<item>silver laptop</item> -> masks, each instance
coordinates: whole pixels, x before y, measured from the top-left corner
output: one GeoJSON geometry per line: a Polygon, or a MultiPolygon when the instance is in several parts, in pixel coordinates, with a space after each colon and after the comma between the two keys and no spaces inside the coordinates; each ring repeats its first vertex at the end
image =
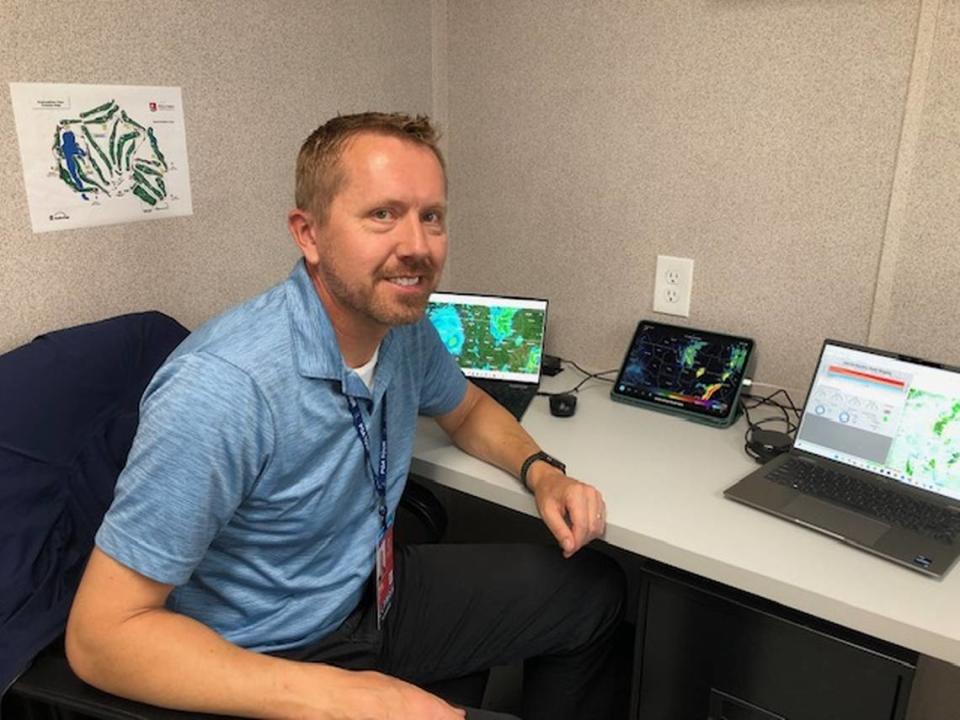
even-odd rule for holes
{"type": "Polygon", "coordinates": [[[926,574],[941,578],[960,555],[960,369],[865,347],[829,340],[825,341],[791,451],[771,461],[724,492],[727,497],[796,522],[926,574]]]}
{"type": "Polygon", "coordinates": [[[493,397],[519,420],[539,389],[548,303],[545,299],[439,292],[432,294],[427,309],[427,315],[437,330],[444,344],[457,361],[464,374],[493,397]]]}

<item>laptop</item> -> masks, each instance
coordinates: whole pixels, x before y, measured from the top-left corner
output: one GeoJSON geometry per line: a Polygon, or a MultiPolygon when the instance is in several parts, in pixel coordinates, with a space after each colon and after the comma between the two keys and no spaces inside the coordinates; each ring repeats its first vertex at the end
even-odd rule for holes
{"type": "Polygon", "coordinates": [[[723,492],[726,497],[801,524],[930,576],[942,577],[960,555],[960,369],[880,350],[829,340],[824,344],[792,448],[723,492]]]}
{"type": "Polygon", "coordinates": [[[431,295],[426,312],[448,350],[456,359],[464,374],[520,420],[539,390],[548,301],[541,299],[458,293],[436,292],[431,295]]]}

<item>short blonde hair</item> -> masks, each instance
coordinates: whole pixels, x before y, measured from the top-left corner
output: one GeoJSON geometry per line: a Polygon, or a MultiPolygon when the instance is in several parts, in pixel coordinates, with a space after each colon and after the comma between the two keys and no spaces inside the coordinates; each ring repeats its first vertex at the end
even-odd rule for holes
{"type": "Polygon", "coordinates": [[[299,152],[296,166],[295,189],[296,208],[311,212],[320,224],[324,223],[333,198],[342,186],[344,175],[339,161],[349,140],[360,133],[371,133],[397,137],[428,148],[435,154],[446,176],[444,160],[438,146],[440,134],[426,115],[411,116],[403,113],[387,113],[368,112],[357,114],[337,116],[320,126],[305,140],[299,152]]]}

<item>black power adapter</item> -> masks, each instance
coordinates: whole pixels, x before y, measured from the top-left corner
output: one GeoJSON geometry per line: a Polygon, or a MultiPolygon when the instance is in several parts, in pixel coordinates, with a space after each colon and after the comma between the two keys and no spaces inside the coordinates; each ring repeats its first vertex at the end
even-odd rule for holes
{"type": "Polygon", "coordinates": [[[541,370],[543,375],[550,376],[554,376],[558,374],[562,371],[561,363],[561,359],[555,355],[544,354],[542,358],[541,370]]]}
{"type": "Polygon", "coordinates": [[[756,427],[752,427],[748,433],[745,446],[746,452],[759,463],[763,464],[786,452],[791,448],[793,441],[791,437],[785,433],[756,427]]]}

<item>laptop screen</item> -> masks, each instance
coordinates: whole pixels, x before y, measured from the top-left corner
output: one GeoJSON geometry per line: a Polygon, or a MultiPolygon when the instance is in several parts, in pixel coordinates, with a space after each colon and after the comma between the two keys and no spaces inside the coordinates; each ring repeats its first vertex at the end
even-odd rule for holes
{"type": "Polygon", "coordinates": [[[804,410],[794,448],[889,477],[916,487],[960,500],[960,370],[905,357],[837,344],[826,341],[804,410]]]}
{"type": "Polygon", "coordinates": [[[427,310],[427,316],[436,328],[443,342],[467,377],[534,383],[539,383],[540,377],[547,308],[547,300],[437,292],[431,295],[427,310]]]}

